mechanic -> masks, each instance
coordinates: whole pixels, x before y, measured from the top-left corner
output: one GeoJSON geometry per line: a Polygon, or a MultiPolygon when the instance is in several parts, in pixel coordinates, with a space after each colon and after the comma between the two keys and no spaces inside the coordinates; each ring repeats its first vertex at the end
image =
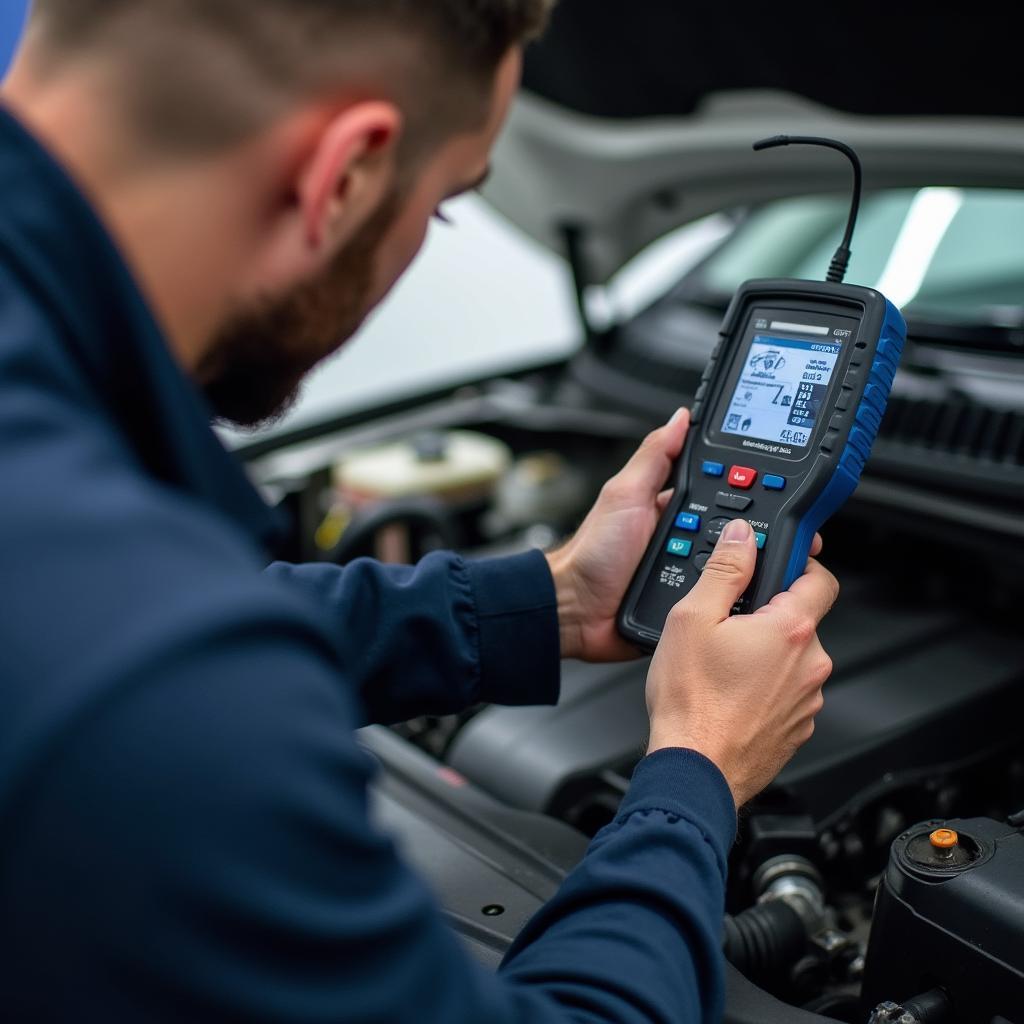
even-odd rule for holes
{"type": "Polygon", "coordinates": [[[266,565],[278,524],[209,427],[213,417],[254,425],[282,411],[307,371],[348,338],[409,265],[443,200],[478,185],[519,81],[523,46],[545,23],[546,0],[37,0],[25,44],[3,89],[0,116],[0,653],[0,1014],[7,1021],[554,1022],[716,1021],[723,1010],[721,938],[726,861],[739,807],[765,785],[811,732],[830,665],[815,628],[836,598],[836,581],[814,560],[793,588],[755,616],[729,617],[755,566],[755,542],[745,522],[727,531],[697,590],[675,610],[649,673],[650,748],[614,821],[520,938],[496,976],[471,963],[426,889],[367,816],[373,765],[354,737],[359,726],[455,712],[477,702],[552,703],[558,699],[559,656],[604,661],[637,656],[615,635],[614,614],[656,523],[661,489],[688,429],[685,412],[654,433],[606,488],[577,536],[558,552],[475,563],[436,554],[415,568],[266,565]]]}

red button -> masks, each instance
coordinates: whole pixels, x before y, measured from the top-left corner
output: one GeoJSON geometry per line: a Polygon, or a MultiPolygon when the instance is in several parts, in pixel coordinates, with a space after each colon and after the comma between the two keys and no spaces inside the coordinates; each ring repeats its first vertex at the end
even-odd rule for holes
{"type": "Polygon", "coordinates": [[[737,466],[733,466],[730,472],[728,480],[730,486],[741,489],[750,489],[756,481],[758,473],[754,469],[737,466]]]}

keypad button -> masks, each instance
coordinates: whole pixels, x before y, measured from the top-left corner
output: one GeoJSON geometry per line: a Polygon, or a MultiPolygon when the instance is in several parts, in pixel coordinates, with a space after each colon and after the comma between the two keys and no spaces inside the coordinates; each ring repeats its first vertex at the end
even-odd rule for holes
{"type": "Polygon", "coordinates": [[[762,550],[765,548],[767,541],[767,534],[755,530],[755,539],[758,550],[762,550]]]}
{"type": "Polygon", "coordinates": [[[725,472],[725,468],[723,464],[719,462],[709,461],[705,461],[702,467],[702,471],[705,476],[715,478],[721,478],[725,472]]]}
{"type": "Polygon", "coordinates": [[[721,517],[712,520],[708,525],[706,535],[707,539],[712,545],[716,544],[722,532],[731,519],[726,517],[721,517]]]}
{"type": "Polygon", "coordinates": [[[787,482],[785,477],[774,475],[767,475],[762,479],[763,487],[768,490],[780,491],[785,490],[787,482]]]}
{"type": "Polygon", "coordinates": [[[686,558],[691,554],[693,547],[693,542],[687,539],[673,538],[668,542],[667,549],[668,554],[678,557],[686,558]]]}
{"type": "Polygon", "coordinates": [[[720,508],[738,512],[746,512],[753,504],[753,499],[747,496],[732,494],[725,492],[719,492],[716,498],[716,505],[720,508]]]}
{"type": "Polygon", "coordinates": [[[701,527],[701,516],[691,513],[682,513],[677,516],[675,523],[675,528],[688,532],[698,532],[701,527]]]}
{"type": "Polygon", "coordinates": [[[738,466],[733,466],[730,472],[728,480],[730,486],[745,490],[750,489],[756,481],[757,477],[757,471],[751,468],[738,466]]]}
{"type": "Polygon", "coordinates": [[[698,572],[703,572],[711,558],[712,552],[705,551],[698,554],[694,560],[694,566],[698,572]]]}

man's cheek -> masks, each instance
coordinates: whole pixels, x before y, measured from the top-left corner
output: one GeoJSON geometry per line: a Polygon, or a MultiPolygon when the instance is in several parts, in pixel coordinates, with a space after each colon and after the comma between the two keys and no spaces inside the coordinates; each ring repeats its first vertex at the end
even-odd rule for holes
{"type": "Polygon", "coordinates": [[[425,241],[429,219],[424,217],[418,224],[400,225],[390,236],[380,250],[376,270],[377,280],[374,287],[373,304],[378,304],[392,289],[406,272],[419,254],[425,241]]]}

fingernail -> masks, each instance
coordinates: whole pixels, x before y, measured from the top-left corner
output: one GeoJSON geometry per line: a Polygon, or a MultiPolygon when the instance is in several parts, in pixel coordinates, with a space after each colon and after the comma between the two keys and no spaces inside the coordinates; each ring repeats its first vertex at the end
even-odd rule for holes
{"type": "Polygon", "coordinates": [[[675,426],[689,411],[684,407],[677,410],[670,420],[668,426],[675,426]]]}
{"type": "Polygon", "coordinates": [[[721,542],[728,543],[739,543],[746,542],[750,536],[752,531],[750,524],[747,521],[740,519],[730,521],[726,526],[721,533],[721,542]]]}

